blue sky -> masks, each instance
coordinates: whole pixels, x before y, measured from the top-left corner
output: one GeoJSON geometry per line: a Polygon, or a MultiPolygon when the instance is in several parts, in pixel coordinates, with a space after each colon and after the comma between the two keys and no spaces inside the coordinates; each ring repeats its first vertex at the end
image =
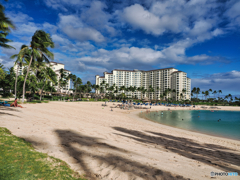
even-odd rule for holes
{"type": "Polygon", "coordinates": [[[96,73],[100,75],[105,71],[109,72],[113,69],[134,69],[149,70],[159,68],[174,67],[180,70],[187,72],[192,81],[192,87],[200,87],[201,90],[207,90],[210,88],[214,90],[222,90],[224,94],[240,95],[240,0],[115,0],[111,1],[107,0],[102,1],[84,0],[37,0],[33,1],[25,0],[20,0],[16,1],[10,0],[7,2],[2,2],[6,8],[5,12],[15,24],[17,28],[8,37],[14,41],[10,43],[17,50],[1,49],[0,56],[0,62],[9,67],[13,66],[13,61],[9,59],[10,56],[17,53],[22,44],[30,45],[31,37],[37,29],[41,29],[51,34],[52,39],[55,43],[54,53],[56,62],[60,62],[65,64],[65,68],[82,78],[83,82],[90,81],[94,83],[96,73]]]}

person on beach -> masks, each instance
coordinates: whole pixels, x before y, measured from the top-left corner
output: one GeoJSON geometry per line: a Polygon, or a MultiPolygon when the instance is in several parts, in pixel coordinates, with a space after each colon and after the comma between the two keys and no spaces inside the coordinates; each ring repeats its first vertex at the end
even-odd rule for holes
{"type": "Polygon", "coordinates": [[[15,98],[15,101],[9,106],[11,107],[15,106],[13,107],[17,107],[24,108],[22,106],[17,104],[17,98],[15,98]]]}

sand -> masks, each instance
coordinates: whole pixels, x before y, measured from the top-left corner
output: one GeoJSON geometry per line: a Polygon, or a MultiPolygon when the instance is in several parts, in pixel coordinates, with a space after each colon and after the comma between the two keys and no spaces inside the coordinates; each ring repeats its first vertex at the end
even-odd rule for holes
{"type": "MultiPolygon", "coordinates": [[[[110,112],[110,102],[106,108],[101,106],[102,102],[51,102],[46,104],[25,104],[23,109],[19,108],[0,107],[0,127],[6,127],[15,135],[25,139],[33,144],[37,151],[42,152],[63,160],[69,164],[71,168],[81,174],[85,174],[88,179],[104,179],[108,180],[115,179],[119,180],[162,179],[211,179],[210,172],[238,172],[240,175],[240,141],[217,137],[188,131],[167,126],[152,122],[138,117],[139,112],[144,110],[123,110],[115,108],[110,112]]],[[[169,107],[157,106],[150,110],[165,110],[169,107]]],[[[236,177],[218,177],[214,179],[240,179],[240,176],[236,177]]],[[[222,109],[233,110],[240,110],[240,107],[221,107],[222,109]]],[[[176,108],[169,108],[173,110],[176,108]]]]}

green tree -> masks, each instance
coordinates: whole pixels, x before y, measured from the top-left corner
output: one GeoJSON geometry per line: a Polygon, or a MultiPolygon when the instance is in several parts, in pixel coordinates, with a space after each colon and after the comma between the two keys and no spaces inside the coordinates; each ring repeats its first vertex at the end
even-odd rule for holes
{"type": "Polygon", "coordinates": [[[47,48],[49,47],[54,48],[54,44],[49,34],[41,30],[37,30],[32,37],[32,39],[30,47],[26,47],[20,50],[20,53],[26,54],[30,53],[31,55],[30,61],[28,67],[23,86],[23,93],[22,102],[24,102],[25,94],[25,86],[28,74],[29,74],[30,69],[32,61],[33,61],[40,58],[49,59],[47,58],[53,59],[54,57],[53,53],[50,52],[47,48]]]}
{"type": "Polygon", "coordinates": [[[78,77],[77,77],[74,83],[75,89],[75,95],[77,91],[77,89],[79,89],[80,91],[80,98],[81,96],[81,89],[78,88],[79,87],[82,83],[82,79],[78,77]]]}
{"type": "Polygon", "coordinates": [[[183,93],[180,93],[180,97],[182,101],[183,98],[183,93]]]}
{"type": "MultiPolygon", "coordinates": [[[[182,89],[182,93],[184,94],[184,97],[186,97],[185,92],[186,94],[186,89],[182,89]]],[[[197,88],[196,90],[196,95],[197,93],[197,88]]]]}
{"type": "Polygon", "coordinates": [[[196,94],[197,89],[198,88],[194,87],[191,92],[194,94],[196,94]]]}
{"type": "MultiPolygon", "coordinates": [[[[209,92],[213,92],[212,91],[212,89],[209,89],[209,92]]],[[[209,94],[209,99],[210,97],[210,93],[209,94]]]]}
{"type": "Polygon", "coordinates": [[[141,91],[141,99],[143,99],[143,93],[142,93],[144,89],[144,87],[138,87],[137,89],[140,93],[141,91]]]}
{"type": "Polygon", "coordinates": [[[3,69],[3,66],[0,62],[0,81],[1,81],[5,79],[5,73],[3,69]]]}
{"type": "Polygon", "coordinates": [[[195,93],[196,93],[196,97],[198,100],[198,94],[200,94],[200,89],[201,88],[197,87],[195,93]]]}
{"type": "Polygon", "coordinates": [[[214,92],[211,94],[214,94],[214,100],[215,98],[215,94],[216,96],[217,92],[215,89],[214,92]]]}
{"type": "Polygon", "coordinates": [[[220,92],[222,95],[222,90],[218,90],[218,99],[220,95],[220,92]]]}
{"type": "Polygon", "coordinates": [[[62,90],[66,87],[67,83],[66,81],[67,75],[64,69],[63,68],[59,70],[59,83],[58,84],[59,92],[61,92],[61,90],[62,90]]]}
{"type": "Polygon", "coordinates": [[[4,12],[5,8],[0,4],[0,46],[4,48],[11,48],[15,49],[15,48],[5,43],[7,43],[12,41],[6,38],[7,36],[11,31],[11,29],[15,29],[15,26],[14,25],[8,17],[6,17],[4,12]]]}
{"type": "Polygon", "coordinates": [[[73,86],[72,90],[73,89],[75,88],[75,95],[73,90],[73,100],[74,102],[74,97],[76,94],[76,89],[75,82],[77,78],[77,76],[73,74],[72,73],[71,78],[73,86]]]}
{"type": "Polygon", "coordinates": [[[209,95],[209,91],[205,91],[204,95],[205,93],[205,101],[208,95],[209,95]]]}
{"type": "Polygon", "coordinates": [[[204,93],[206,92],[202,91],[202,99],[203,101],[203,96],[206,94],[204,93]]]}
{"type": "Polygon", "coordinates": [[[42,81],[42,87],[40,93],[41,93],[40,96],[40,101],[42,98],[42,93],[45,86],[48,82],[52,82],[52,84],[56,84],[57,82],[57,76],[55,72],[49,67],[45,67],[43,71],[42,72],[42,78],[43,76],[42,81]]]}
{"type": "Polygon", "coordinates": [[[11,68],[7,71],[6,72],[4,68],[1,64],[0,69],[1,71],[2,69],[1,73],[2,71],[3,76],[1,76],[0,81],[0,86],[3,90],[3,95],[5,96],[9,96],[9,93],[6,92],[9,91],[13,89],[14,88],[15,74],[14,70],[15,69],[11,68]]]}
{"type": "MultiPolygon", "coordinates": [[[[14,64],[16,67],[17,65],[17,69],[15,81],[15,98],[17,98],[17,83],[19,68],[21,67],[22,69],[23,65],[27,65],[29,62],[30,57],[30,53],[20,53],[18,54],[13,55],[9,58],[13,59],[17,59],[16,60],[14,64]]],[[[27,46],[26,45],[22,45],[21,48],[21,50],[25,48],[27,48],[27,46]]],[[[19,51],[22,52],[24,51],[19,51]]]]}
{"type": "Polygon", "coordinates": [[[176,90],[174,88],[172,91],[174,93],[174,97],[176,100],[176,90]]]}

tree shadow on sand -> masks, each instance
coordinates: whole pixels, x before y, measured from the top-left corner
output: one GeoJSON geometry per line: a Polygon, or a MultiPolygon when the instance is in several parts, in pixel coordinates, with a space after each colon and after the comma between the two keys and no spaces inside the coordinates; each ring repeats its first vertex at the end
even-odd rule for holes
{"type": "Polygon", "coordinates": [[[19,112],[19,110],[13,107],[0,106],[0,116],[4,116],[4,115],[9,116],[13,116],[20,117],[11,113],[12,112],[19,112]]]}
{"type": "Polygon", "coordinates": [[[191,159],[213,166],[220,169],[224,171],[232,172],[236,172],[240,173],[240,153],[231,149],[225,147],[212,144],[199,144],[191,140],[186,138],[173,136],[157,132],[145,131],[148,133],[145,133],[140,131],[132,130],[120,127],[113,127],[113,129],[129,135],[117,134],[119,135],[130,138],[142,143],[150,144],[155,145],[156,148],[162,149],[166,151],[170,151],[191,159]]]}
{"type": "Polygon", "coordinates": [[[125,179],[134,179],[139,178],[151,180],[154,179],[185,179],[184,177],[176,175],[170,173],[156,168],[149,165],[143,164],[123,157],[122,154],[126,156],[129,151],[110,145],[106,143],[102,143],[100,138],[94,137],[90,137],[73,131],[65,130],[54,130],[58,136],[63,147],[70,157],[74,158],[76,160],[75,163],[85,172],[86,176],[92,179],[113,179],[125,176],[124,180],[125,179]],[[99,164],[99,169],[96,173],[89,165],[89,162],[86,162],[85,158],[90,158],[99,164]]]}

